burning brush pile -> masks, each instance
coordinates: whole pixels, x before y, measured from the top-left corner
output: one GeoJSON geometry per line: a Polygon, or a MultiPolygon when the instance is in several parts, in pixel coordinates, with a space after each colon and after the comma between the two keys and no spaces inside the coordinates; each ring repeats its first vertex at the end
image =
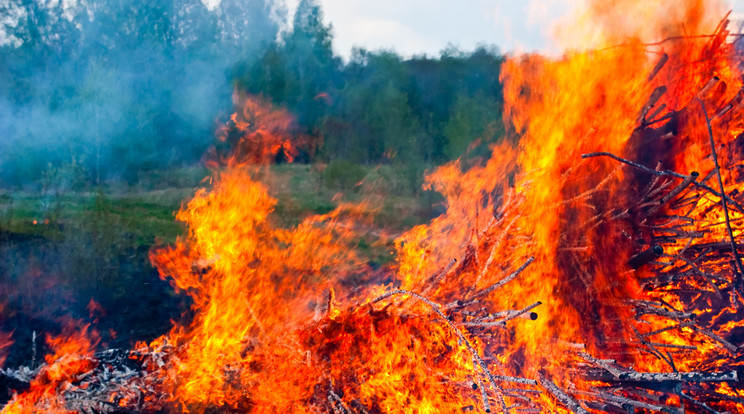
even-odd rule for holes
{"type": "MultiPolygon", "coordinates": [[[[396,240],[398,263],[381,276],[352,253],[368,207],[346,204],[327,214],[308,217],[291,229],[273,225],[274,200],[254,176],[264,173],[236,154],[215,170],[209,190],[201,190],[176,216],[188,226],[188,233],[173,246],[152,252],[152,262],[176,289],[193,297],[194,317],[153,342],[128,350],[96,351],[96,335],[80,326],[48,341],[54,351],[37,367],[6,368],[0,375],[0,384],[17,392],[2,412],[321,412],[350,413],[429,412],[599,412],[744,413],[744,321],[744,91],[738,44],[716,6],[692,0],[683,2],[627,2],[609,7],[591,4],[586,19],[603,27],[592,32],[592,50],[569,52],[560,59],[518,55],[503,66],[507,121],[520,143],[495,146],[491,160],[465,170],[458,162],[439,168],[427,177],[427,185],[446,196],[447,211],[429,224],[413,228],[396,240]]],[[[234,152],[269,159],[292,149],[280,127],[287,119],[271,109],[251,110],[232,120],[239,133],[230,139],[258,150],[234,152]]],[[[259,108],[251,98],[240,98],[245,107],[259,108]]]]}

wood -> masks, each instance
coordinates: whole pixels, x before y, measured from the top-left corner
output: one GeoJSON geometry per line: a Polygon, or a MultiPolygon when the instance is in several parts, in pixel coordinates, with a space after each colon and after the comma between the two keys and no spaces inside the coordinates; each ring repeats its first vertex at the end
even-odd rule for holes
{"type": "MultiPolygon", "coordinates": [[[[726,194],[720,171],[713,133],[710,119],[708,115],[703,101],[698,98],[696,98],[700,104],[705,118],[708,130],[715,170],[719,185],[721,194],[726,194]]],[[[738,275],[744,276],[744,271],[736,246],[736,241],[733,234],[731,226],[726,197],[722,197],[721,202],[724,212],[725,220],[728,234],[730,239],[735,266],[738,275]]]]}
{"type": "Polygon", "coordinates": [[[667,53],[663,53],[659,60],[649,75],[648,74],[647,80],[648,82],[652,81],[665,65],[669,59],[669,55],[667,53]]]}
{"type": "Polygon", "coordinates": [[[564,405],[575,414],[591,414],[587,410],[582,407],[578,402],[563,391],[557,385],[547,378],[544,371],[539,371],[537,375],[538,377],[538,383],[559,402],[564,405]]]}
{"type": "Polygon", "coordinates": [[[662,255],[664,251],[663,247],[655,243],[654,245],[631,257],[627,262],[628,266],[634,269],[638,269],[648,263],[662,255]]]}
{"type": "Polygon", "coordinates": [[[697,382],[701,383],[706,382],[738,382],[738,376],[736,371],[718,372],[709,373],[701,372],[659,372],[655,373],[651,372],[624,371],[619,373],[607,373],[610,375],[598,376],[594,376],[591,378],[599,381],[629,383],[680,383],[697,382]]]}

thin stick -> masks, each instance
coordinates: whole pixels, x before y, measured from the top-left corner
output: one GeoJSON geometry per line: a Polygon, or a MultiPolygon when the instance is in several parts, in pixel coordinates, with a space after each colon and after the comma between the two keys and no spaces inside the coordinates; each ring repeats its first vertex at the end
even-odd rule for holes
{"type": "MultiPolygon", "coordinates": [[[[669,170],[655,170],[645,166],[617,156],[608,152],[595,152],[593,153],[582,154],[581,158],[587,158],[604,156],[612,158],[619,162],[624,163],[647,173],[659,176],[672,176],[683,180],[688,177],[688,176],[669,170]]],[[[705,189],[717,197],[726,198],[726,200],[737,208],[740,212],[744,212],[744,208],[735,201],[731,199],[728,195],[719,193],[711,187],[702,183],[697,181],[693,181],[692,184],[699,188],[705,189]]]]}
{"type": "MultiPolygon", "coordinates": [[[[490,413],[491,411],[487,393],[482,381],[480,377],[477,378],[478,383],[478,387],[480,388],[483,406],[484,406],[484,410],[486,413],[490,413]]],[[[476,362],[474,359],[474,366],[476,362]]]]}
{"type": "Polygon", "coordinates": [[[726,340],[721,337],[713,332],[693,324],[692,328],[699,333],[708,337],[718,342],[722,345],[734,356],[738,350],[738,346],[737,346],[726,340]]]}
{"type": "Polygon", "coordinates": [[[503,319],[498,321],[503,323],[521,316],[521,315],[525,314],[536,307],[541,305],[543,303],[540,301],[538,301],[517,312],[515,312],[511,314],[503,319]]]}
{"type": "Polygon", "coordinates": [[[651,336],[671,330],[684,328],[685,327],[689,327],[693,324],[692,321],[689,321],[685,322],[669,326],[655,330],[650,332],[644,333],[641,334],[641,337],[645,338],[651,336]]]}
{"type": "Polygon", "coordinates": [[[714,409],[702,402],[696,400],[690,396],[681,391],[679,393],[680,396],[694,404],[705,409],[707,411],[713,414],[721,414],[720,412],[714,409]]]}
{"type": "Polygon", "coordinates": [[[567,394],[548,378],[544,376],[543,372],[538,372],[538,380],[541,386],[547,390],[555,399],[559,401],[576,414],[590,414],[587,410],[582,407],[577,401],[567,394]]]}
{"type": "Polygon", "coordinates": [[[577,390],[576,394],[587,396],[597,399],[598,398],[607,401],[649,410],[671,414],[681,414],[680,412],[670,407],[655,405],[633,400],[632,399],[609,393],[601,392],[590,392],[577,390]]]}
{"type": "MultiPolygon", "coordinates": [[[[711,123],[704,104],[702,100],[696,97],[701,106],[703,113],[705,117],[710,139],[711,149],[716,173],[721,193],[726,195],[720,171],[717,154],[715,148],[715,143],[711,123]]],[[[731,227],[726,198],[722,197],[721,202],[724,212],[725,220],[728,233],[731,243],[733,255],[737,272],[740,276],[740,277],[744,275],[744,271],[742,271],[742,267],[736,246],[734,235],[731,227]]]]}
{"type": "Polygon", "coordinates": [[[516,270],[498,282],[474,294],[473,299],[459,305],[463,307],[477,302],[477,298],[488,294],[504,285],[515,278],[520,274],[535,260],[534,256],[530,256],[525,263],[516,270]]]}

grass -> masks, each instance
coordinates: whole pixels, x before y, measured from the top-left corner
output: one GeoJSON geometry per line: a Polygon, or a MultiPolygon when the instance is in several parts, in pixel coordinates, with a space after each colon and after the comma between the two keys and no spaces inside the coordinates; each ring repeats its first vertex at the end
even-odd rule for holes
{"type": "MultiPolygon", "coordinates": [[[[184,225],[175,220],[175,212],[193,196],[196,188],[205,185],[201,182],[210,173],[202,168],[185,168],[156,174],[162,181],[151,178],[143,185],[128,187],[116,185],[103,186],[93,190],[37,193],[20,191],[0,192],[0,229],[16,235],[59,239],[67,232],[81,231],[110,226],[117,226],[117,235],[108,238],[125,236],[133,248],[149,247],[156,243],[174,243],[176,237],[185,233],[184,225]]],[[[272,166],[269,171],[255,173],[277,200],[274,217],[279,226],[290,227],[309,215],[328,213],[342,203],[356,203],[365,202],[369,205],[372,225],[367,234],[359,240],[359,252],[378,264],[389,262],[394,236],[415,225],[422,223],[435,214],[435,206],[439,199],[429,193],[415,192],[403,176],[390,166],[375,167],[353,166],[354,182],[336,179],[338,175],[343,175],[345,166],[330,168],[320,165],[285,164],[272,166]]]]}
{"type": "Polygon", "coordinates": [[[181,201],[193,195],[193,189],[181,189],[120,193],[102,189],[98,192],[85,192],[65,194],[52,197],[33,193],[17,192],[3,194],[5,199],[12,198],[12,204],[0,205],[2,216],[0,220],[0,229],[19,235],[34,235],[46,237],[56,237],[61,232],[79,230],[92,214],[105,212],[110,223],[119,225],[125,233],[132,235],[139,245],[152,245],[156,237],[166,242],[174,242],[177,235],[183,233],[183,227],[174,220],[174,212],[179,208],[181,201]]]}

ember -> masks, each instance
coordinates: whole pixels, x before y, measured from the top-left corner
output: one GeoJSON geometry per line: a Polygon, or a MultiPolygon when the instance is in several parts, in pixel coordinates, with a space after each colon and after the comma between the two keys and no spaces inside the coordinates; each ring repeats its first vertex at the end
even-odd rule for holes
{"type": "MultiPolygon", "coordinates": [[[[276,201],[255,177],[266,172],[257,163],[295,154],[287,114],[265,109],[258,98],[239,97],[245,111],[234,117],[233,153],[215,157],[211,188],[200,191],[177,215],[189,231],[172,246],[153,251],[150,258],[165,279],[193,298],[194,320],[178,324],[166,335],[135,350],[94,353],[95,336],[82,327],[63,339],[48,339],[56,353],[37,369],[7,369],[1,373],[19,391],[2,412],[124,412],[322,412],[347,413],[420,412],[618,412],[711,413],[744,411],[744,389],[741,385],[744,291],[744,205],[741,170],[744,151],[744,91],[736,40],[716,6],[692,0],[674,4],[674,12],[660,20],[652,13],[619,29],[612,23],[597,29],[592,50],[570,52],[560,59],[518,55],[505,62],[502,75],[506,96],[506,120],[520,138],[518,147],[507,141],[497,145],[487,163],[463,171],[459,162],[441,167],[427,177],[427,185],[446,196],[447,211],[426,225],[415,227],[396,239],[398,266],[388,272],[396,281],[352,287],[348,279],[372,270],[350,249],[370,208],[365,205],[344,205],[327,214],[307,217],[294,227],[281,229],[271,219],[276,201]]],[[[610,9],[593,2],[592,21],[611,23],[628,11],[657,10],[644,2],[631,1],[610,9]]],[[[671,2],[658,1],[665,15],[671,2]]]]}

